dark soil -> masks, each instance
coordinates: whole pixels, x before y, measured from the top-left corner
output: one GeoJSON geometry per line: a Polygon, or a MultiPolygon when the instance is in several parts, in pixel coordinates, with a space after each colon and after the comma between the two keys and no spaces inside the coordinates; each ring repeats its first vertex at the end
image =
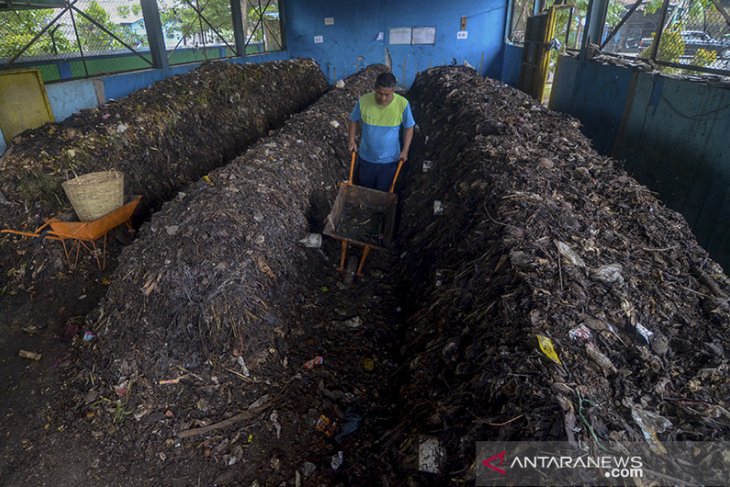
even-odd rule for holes
{"type": "Polygon", "coordinates": [[[365,205],[354,203],[346,203],[343,207],[339,223],[336,229],[338,235],[349,239],[377,245],[382,245],[385,220],[385,212],[380,209],[365,205]]]}

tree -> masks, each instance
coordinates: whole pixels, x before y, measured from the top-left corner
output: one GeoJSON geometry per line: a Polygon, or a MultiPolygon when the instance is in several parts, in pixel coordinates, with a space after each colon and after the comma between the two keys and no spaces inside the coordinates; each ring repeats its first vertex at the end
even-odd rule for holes
{"type": "MultiPolygon", "coordinates": [[[[8,11],[0,13],[0,58],[11,58],[23,49],[60,11],[53,9],[41,9],[35,10],[8,11]]],[[[65,53],[72,52],[74,48],[68,38],[56,26],[52,26],[31,46],[22,54],[26,56],[65,53]]]]}
{"type": "Polygon", "coordinates": [[[83,12],[94,20],[96,23],[92,22],[83,16],[76,14],[76,20],[77,28],[82,47],[85,52],[95,52],[123,48],[124,46],[98,25],[100,25],[127,44],[133,46],[138,45],[142,39],[130,29],[118,25],[111,22],[109,13],[99,4],[97,0],[93,0],[91,3],[83,12]]]}
{"type": "Polygon", "coordinates": [[[233,36],[232,17],[229,0],[189,0],[176,0],[172,5],[161,9],[160,14],[162,24],[168,38],[174,37],[178,33],[182,38],[184,45],[189,40],[215,44],[223,43],[218,34],[229,44],[234,42],[233,36]],[[199,9],[205,20],[200,19],[195,7],[199,9]]]}

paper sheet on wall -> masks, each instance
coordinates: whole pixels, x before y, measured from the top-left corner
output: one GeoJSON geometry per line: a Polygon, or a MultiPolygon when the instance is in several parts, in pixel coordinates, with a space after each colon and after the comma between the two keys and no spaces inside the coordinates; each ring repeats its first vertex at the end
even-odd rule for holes
{"type": "Polygon", "coordinates": [[[389,44],[411,44],[412,33],[412,29],[409,27],[402,27],[400,28],[391,28],[389,31],[389,44]]]}
{"type": "Polygon", "coordinates": [[[435,27],[414,27],[412,31],[412,44],[435,44],[435,27]]]}

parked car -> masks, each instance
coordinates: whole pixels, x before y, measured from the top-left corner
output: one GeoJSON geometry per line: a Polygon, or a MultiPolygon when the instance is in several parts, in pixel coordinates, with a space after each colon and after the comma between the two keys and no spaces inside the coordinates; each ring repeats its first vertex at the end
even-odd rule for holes
{"type": "Polygon", "coordinates": [[[651,47],[654,38],[652,37],[642,37],[639,42],[638,45],[638,49],[640,53],[647,49],[651,47]]]}
{"type": "Polygon", "coordinates": [[[730,40],[719,40],[712,38],[708,33],[701,31],[686,31],[680,32],[685,44],[684,51],[684,56],[694,56],[699,49],[716,52],[719,59],[730,59],[730,40]]]}

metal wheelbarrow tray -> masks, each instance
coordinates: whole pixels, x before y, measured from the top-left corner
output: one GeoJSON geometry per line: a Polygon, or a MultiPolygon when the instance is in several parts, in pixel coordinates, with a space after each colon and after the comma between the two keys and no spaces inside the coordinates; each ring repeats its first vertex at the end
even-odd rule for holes
{"type": "Polygon", "coordinates": [[[327,218],[323,234],[327,236],[361,246],[368,246],[382,250],[390,247],[393,239],[396,215],[397,195],[354,185],[342,185],[339,191],[332,209],[327,218]]]}
{"type": "Polygon", "coordinates": [[[323,234],[342,241],[339,271],[346,271],[347,248],[349,244],[364,247],[357,269],[356,275],[361,277],[363,267],[371,248],[385,250],[392,244],[394,233],[398,198],[394,191],[395,185],[404,163],[403,158],[399,162],[394,177],[388,192],[379,191],[353,184],[354,168],[357,153],[353,151],[351,157],[349,179],[341,185],[331,212],[327,217],[323,234]]]}
{"type": "Polygon", "coordinates": [[[89,251],[95,257],[99,270],[104,270],[106,262],[106,252],[108,232],[121,225],[125,225],[131,229],[130,220],[142,197],[137,196],[124,205],[95,220],[89,221],[65,221],[55,218],[49,219],[33,232],[27,232],[15,230],[1,230],[0,233],[20,235],[30,237],[37,237],[60,241],[63,246],[69,268],[74,269],[78,263],[80,251],[82,247],[89,251]],[[103,237],[103,245],[101,249],[97,248],[96,242],[103,237]],[[75,254],[73,264],[71,260],[71,254],[75,254]]]}

